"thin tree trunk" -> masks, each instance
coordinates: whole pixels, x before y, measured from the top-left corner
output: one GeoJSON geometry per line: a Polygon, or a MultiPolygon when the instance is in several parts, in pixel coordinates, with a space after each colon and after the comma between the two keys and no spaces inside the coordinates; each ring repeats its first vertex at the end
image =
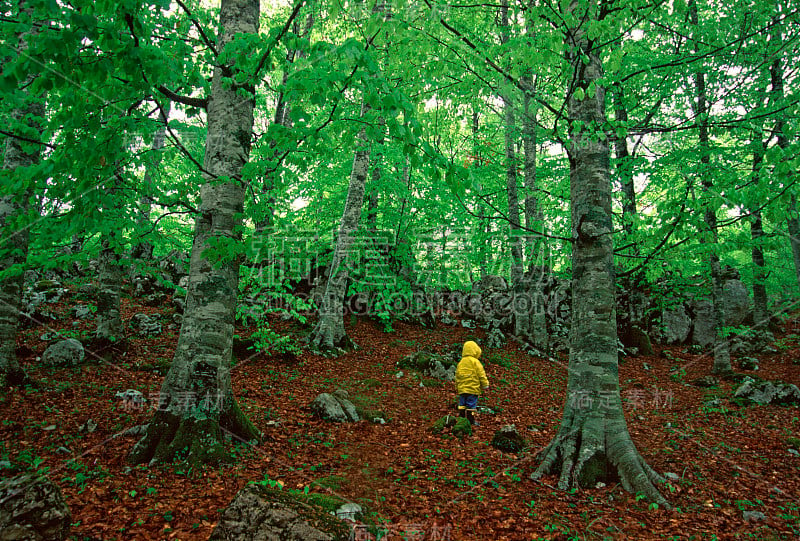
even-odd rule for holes
{"type": "MultiPolygon", "coordinates": [[[[149,225],[152,202],[152,194],[155,188],[153,178],[157,175],[163,156],[162,150],[165,146],[166,130],[171,106],[171,102],[167,101],[159,110],[159,118],[160,126],[155,132],[149,158],[146,163],[143,184],[144,193],[139,200],[139,209],[140,213],[137,220],[140,231],[146,231],[149,225]]],[[[141,238],[133,239],[133,245],[131,251],[131,257],[134,262],[139,261],[148,261],[152,260],[154,247],[151,241],[141,238]]],[[[134,265],[134,269],[139,267],[134,265]]]]}
{"type": "MultiPolygon", "coordinates": [[[[550,272],[549,250],[542,234],[546,230],[538,196],[536,159],[537,155],[536,112],[531,110],[531,93],[536,91],[536,85],[534,80],[529,92],[524,93],[523,139],[524,161],[524,180],[526,192],[524,203],[525,223],[528,233],[526,237],[528,258],[525,282],[526,295],[528,299],[530,314],[527,334],[532,346],[542,351],[546,351],[549,343],[547,327],[544,289],[547,278],[550,272]]],[[[517,306],[518,311],[525,308],[521,306],[517,306]]]]}
{"type": "MultiPolygon", "coordinates": [[[[377,222],[378,204],[379,192],[378,188],[381,181],[382,172],[381,168],[382,152],[385,139],[385,121],[383,117],[379,117],[377,122],[380,127],[380,134],[376,142],[378,151],[373,153],[371,160],[374,164],[370,181],[370,186],[367,209],[367,221],[369,229],[372,233],[376,233],[378,229],[377,222]]],[[[376,243],[378,239],[373,239],[376,243]]]]}
{"type": "MultiPolygon", "coordinates": [[[[626,135],[619,136],[615,133],[613,138],[616,158],[617,158],[617,172],[622,188],[622,215],[623,229],[628,237],[634,232],[637,213],[636,195],[634,185],[632,164],[626,135]]],[[[624,125],[628,122],[627,110],[624,104],[624,92],[622,88],[617,86],[614,93],[615,119],[620,125],[624,125]]]]}
{"type": "MultiPolygon", "coordinates": [[[[249,157],[253,125],[254,89],[253,84],[231,85],[230,74],[236,68],[231,64],[215,66],[207,112],[208,126],[204,164],[207,175],[200,194],[201,205],[195,226],[185,313],[174,358],[161,390],[159,407],[149,425],[145,436],[136,444],[128,458],[131,463],[166,462],[179,459],[191,464],[218,462],[225,457],[222,431],[246,441],[257,439],[260,435],[240,409],[233,393],[230,374],[235,313],[238,290],[239,261],[237,257],[209,255],[208,249],[225,242],[239,242],[245,191],[241,178],[242,169],[249,157]],[[242,99],[245,91],[250,99],[242,99]]],[[[220,9],[220,34],[218,50],[222,51],[235,35],[242,33],[254,35],[258,33],[259,4],[258,0],[223,0],[220,9]]]]}
{"type": "Polygon", "coordinates": [[[795,194],[791,194],[788,206],[788,211],[787,226],[797,281],[800,287],[800,215],[798,212],[797,198],[795,194]]]}
{"type": "Polygon", "coordinates": [[[117,250],[118,241],[114,232],[110,231],[103,234],[99,259],[97,305],[95,338],[103,345],[118,342],[123,336],[123,327],[120,308],[120,302],[123,273],[120,264],[120,256],[117,250]]]}
{"type": "MultiPolygon", "coordinates": [[[[267,202],[263,218],[257,221],[255,228],[255,236],[259,237],[269,233],[274,227],[276,207],[275,176],[279,173],[274,166],[271,170],[267,170],[262,186],[262,193],[267,194],[267,202]]],[[[273,121],[274,125],[289,128],[292,124],[291,115],[291,103],[286,100],[285,92],[281,91],[278,95],[273,121]]],[[[281,88],[285,88],[288,80],[290,66],[305,55],[304,51],[292,49],[287,52],[286,60],[288,65],[283,73],[281,88]]],[[[293,22],[293,32],[301,37],[306,37],[311,31],[314,20],[313,11],[306,16],[305,25],[301,32],[298,21],[293,22]]],[[[276,149],[277,141],[273,139],[269,143],[269,148],[273,150],[272,160],[277,159],[278,153],[276,149]]]]}
{"type": "MultiPolygon", "coordinates": [[[[328,277],[325,293],[318,311],[319,319],[310,336],[309,341],[312,350],[327,354],[352,347],[352,342],[347,335],[344,325],[344,314],[343,310],[347,284],[349,277],[349,256],[363,205],[366,180],[369,170],[370,150],[364,127],[358,133],[347,196],[328,277]]],[[[365,117],[370,108],[363,102],[361,112],[361,119],[365,117]]]]}
{"type": "MultiPolygon", "coordinates": [[[[800,287],[800,217],[798,210],[796,193],[791,192],[787,210],[787,227],[797,282],[800,287]]],[[[784,79],[782,62],[779,56],[770,65],[771,97],[774,106],[779,107],[784,104],[784,79]]],[[[789,146],[789,141],[783,131],[785,120],[780,115],[775,123],[774,132],[776,134],[778,147],[785,151],[789,146]]],[[[776,21],[774,35],[777,39],[780,35],[780,25],[776,21]]]]}
{"type": "MultiPolygon", "coordinates": [[[[505,123],[504,138],[506,174],[506,190],[509,225],[509,240],[511,256],[510,277],[510,283],[513,296],[514,334],[527,341],[530,328],[530,311],[527,306],[527,297],[523,280],[523,270],[524,266],[522,248],[522,240],[520,222],[520,208],[518,191],[517,162],[515,149],[516,127],[516,122],[513,99],[510,95],[503,98],[504,104],[505,123]]],[[[509,11],[508,0],[502,0],[500,10],[500,39],[501,45],[507,44],[510,38],[509,11]]]]}
{"type": "Polygon", "coordinates": [[[669,505],[652,483],[662,479],[646,463],[637,451],[628,431],[621,402],[618,371],[611,205],[611,187],[609,173],[610,153],[606,139],[593,131],[583,132],[575,123],[585,127],[602,126],[605,118],[605,90],[599,83],[602,78],[602,64],[597,50],[586,35],[585,25],[598,15],[600,0],[587,3],[589,13],[577,13],[578,0],[573,0],[569,8],[577,21],[583,20],[583,25],[568,29],[566,33],[567,57],[574,70],[573,82],[584,94],[580,100],[572,91],[568,100],[568,120],[570,128],[570,145],[569,152],[573,248],[572,313],[568,389],[561,426],[557,435],[541,454],[543,461],[530,477],[537,479],[548,473],[560,472],[558,485],[562,490],[574,486],[592,486],[597,482],[619,479],[625,488],[662,505],[669,505]],[[596,84],[594,95],[588,92],[589,84],[596,84]]]}
{"type": "MultiPolygon", "coordinates": [[[[473,162],[472,166],[477,169],[482,166],[482,159],[480,151],[479,135],[479,126],[480,116],[478,110],[473,110],[472,116],[473,158],[473,162]]],[[[479,242],[478,252],[479,262],[478,260],[479,274],[481,279],[485,278],[488,274],[488,252],[491,248],[490,241],[485,237],[483,237],[483,242],[479,242]]],[[[487,230],[485,214],[485,205],[480,197],[477,204],[477,210],[480,217],[479,222],[480,231],[483,232],[487,230]]]]}
{"type": "MultiPolygon", "coordinates": [[[[11,121],[6,123],[5,129],[13,133],[6,139],[3,169],[12,172],[12,185],[19,181],[22,187],[13,193],[0,194],[0,273],[7,274],[0,283],[0,388],[10,385],[22,385],[29,379],[20,366],[16,354],[16,347],[23,282],[23,273],[29,246],[29,230],[26,223],[30,210],[30,204],[37,176],[35,169],[40,161],[40,146],[35,142],[40,136],[40,123],[44,116],[44,96],[30,96],[31,83],[36,76],[30,76],[24,83],[21,90],[27,102],[23,107],[12,112],[11,121]]],[[[29,47],[28,40],[36,31],[34,26],[31,30],[18,35],[18,50],[20,55],[25,55],[29,47]]],[[[25,2],[20,2],[20,11],[30,11],[25,2]]]]}
{"type": "MultiPolygon", "coordinates": [[[[711,200],[713,196],[713,173],[710,163],[710,143],[708,123],[708,109],[705,77],[705,73],[701,70],[695,73],[696,108],[695,112],[698,126],[701,168],[699,174],[706,199],[704,213],[704,219],[710,239],[708,260],[711,272],[712,289],[711,294],[711,302],[715,332],[713,365],[712,372],[716,374],[728,374],[732,372],[729,344],[723,333],[725,318],[722,302],[723,294],[723,286],[720,259],[717,252],[718,245],[717,217],[711,200]]],[[[698,28],[698,8],[695,0],[690,0],[688,7],[692,26],[698,28]]],[[[697,44],[695,50],[699,51],[697,44]]]]}

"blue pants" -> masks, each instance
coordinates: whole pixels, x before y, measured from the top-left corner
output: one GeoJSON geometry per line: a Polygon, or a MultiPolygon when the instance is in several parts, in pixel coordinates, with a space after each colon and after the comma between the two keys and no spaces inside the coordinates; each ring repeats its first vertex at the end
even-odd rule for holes
{"type": "Polygon", "coordinates": [[[478,395],[465,393],[459,395],[459,407],[464,407],[467,409],[473,410],[476,409],[478,400],[478,395]]]}

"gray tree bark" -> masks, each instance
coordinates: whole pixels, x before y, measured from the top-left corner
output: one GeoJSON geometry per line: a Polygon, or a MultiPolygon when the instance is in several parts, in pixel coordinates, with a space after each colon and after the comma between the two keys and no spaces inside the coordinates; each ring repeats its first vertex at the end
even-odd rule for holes
{"type": "MultiPolygon", "coordinates": [[[[626,135],[621,137],[614,134],[614,144],[617,161],[617,170],[621,185],[623,198],[622,205],[622,215],[623,229],[628,236],[632,234],[637,213],[636,195],[634,186],[633,171],[630,161],[630,154],[626,135]]],[[[621,124],[626,124],[628,120],[627,111],[624,102],[624,90],[618,86],[614,94],[615,114],[615,120],[621,124]]]]}
{"type": "Polygon", "coordinates": [[[572,91],[568,100],[570,185],[573,246],[572,265],[572,320],[570,342],[568,390],[561,426],[557,435],[541,454],[543,461],[530,477],[537,479],[546,474],[560,472],[558,486],[564,490],[572,486],[592,486],[597,482],[618,479],[628,491],[644,494],[650,500],[666,506],[667,502],[653,484],[662,479],[640,456],[628,432],[621,401],[618,372],[611,206],[610,153],[606,134],[574,127],[574,121],[580,121],[584,127],[603,125],[605,117],[605,89],[600,85],[603,69],[595,44],[587,38],[585,27],[591,19],[598,17],[601,1],[580,2],[573,0],[568,7],[579,23],[566,31],[567,58],[574,70],[572,91]],[[578,100],[574,91],[582,88],[584,96],[578,100]],[[593,96],[589,89],[590,83],[597,84],[593,96]],[[578,5],[587,5],[586,12],[578,11],[578,5]]]}
{"type": "MultiPolygon", "coordinates": [[[[332,261],[329,269],[326,290],[318,311],[318,320],[309,338],[311,350],[326,354],[337,353],[342,349],[348,349],[353,345],[344,328],[344,302],[349,275],[350,251],[359,221],[364,199],[366,180],[369,171],[370,147],[365,128],[361,128],[358,134],[346,201],[338,233],[332,261]]],[[[369,107],[363,102],[361,112],[361,119],[365,117],[369,107]]]]}
{"type": "MultiPolygon", "coordinates": [[[[798,209],[796,193],[792,192],[790,196],[787,211],[787,228],[797,282],[800,287],[800,216],[798,209]]],[[[770,67],[771,95],[774,105],[779,106],[784,103],[784,78],[782,60],[779,56],[772,63],[770,67]]],[[[779,117],[775,124],[774,131],[776,135],[778,147],[785,151],[789,145],[789,141],[783,131],[785,121],[783,117],[779,117]]],[[[774,37],[780,36],[780,26],[776,22],[774,37]]]]}
{"type": "Polygon", "coordinates": [[[101,244],[101,250],[99,256],[97,306],[95,338],[103,344],[118,342],[123,337],[123,327],[120,308],[120,302],[123,273],[120,264],[120,256],[117,250],[118,241],[114,232],[103,233],[101,244]]]}
{"type": "MultiPolygon", "coordinates": [[[[171,106],[171,102],[167,101],[159,110],[159,120],[161,124],[155,133],[148,158],[146,162],[143,183],[145,194],[139,198],[139,215],[137,221],[141,230],[145,230],[149,224],[152,204],[153,180],[158,171],[162,160],[166,137],[166,129],[171,106]]],[[[138,238],[133,240],[133,245],[131,249],[131,256],[132,260],[148,261],[152,260],[154,247],[149,240],[138,238]]]]}
{"type": "MultiPolygon", "coordinates": [[[[10,385],[21,385],[29,380],[20,365],[16,355],[16,344],[22,295],[24,266],[27,258],[29,242],[29,230],[25,223],[30,211],[30,200],[33,194],[36,178],[35,167],[40,163],[40,145],[36,142],[40,136],[40,123],[43,119],[45,110],[44,97],[30,95],[30,84],[35,77],[30,75],[22,86],[25,103],[13,111],[10,118],[4,122],[6,129],[12,133],[5,141],[5,153],[2,168],[11,174],[15,181],[21,181],[23,188],[15,193],[0,193],[0,273],[9,273],[0,284],[0,388],[10,385]]],[[[24,55],[29,46],[28,40],[36,31],[34,26],[30,31],[24,32],[18,36],[17,47],[20,55],[24,55]]],[[[20,2],[20,11],[29,11],[25,2],[20,2]]]]}
{"type": "MultiPolygon", "coordinates": [[[[513,96],[503,96],[505,121],[504,138],[506,177],[506,194],[507,198],[509,242],[511,255],[510,282],[513,297],[514,335],[527,341],[531,326],[530,317],[530,308],[528,304],[528,293],[526,285],[523,281],[524,263],[523,259],[522,232],[520,222],[520,207],[518,189],[517,166],[517,159],[515,150],[516,130],[516,117],[514,109],[513,96]]],[[[502,0],[500,10],[500,42],[503,46],[510,40],[509,7],[508,0],[502,0]]]]}
{"type": "MultiPolygon", "coordinates": [[[[131,463],[150,463],[167,462],[177,459],[193,464],[218,462],[224,458],[223,431],[244,441],[258,439],[259,433],[241,411],[232,390],[230,372],[235,313],[238,290],[239,258],[226,255],[210,255],[206,250],[220,243],[241,241],[240,233],[245,192],[240,173],[249,156],[253,126],[254,88],[252,83],[236,84],[229,78],[236,69],[232,63],[215,66],[207,112],[208,129],[204,163],[206,177],[201,189],[201,207],[195,225],[186,308],[174,358],[161,390],[159,407],[148,426],[146,434],[133,448],[128,458],[131,463]]],[[[222,52],[238,33],[253,34],[258,32],[259,0],[222,0],[220,11],[220,34],[218,49],[222,52]]]]}
{"type": "Polygon", "coordinates": [[[524,201],[525,225],[528,231],[526,236],[528,260],[524,278],[527,306],[516,306],[517,310],[529,309],[527,337],[533,347],[543,351],[548,349],[549,341],[546,320],[544,288],[550,269],[549,249],[543,235],[546,229],[538,195],[536,160],[537,156],[536,111],[531,109],[531,93],[535,92],[536,86],[534,81],[529,91],[524,94],[523,136],[523,146],[524,156],[523,169],[526,194],[524,201]]]}
{"type": "MultiPolygon", "coordinates": [[[[718,244],[717,218],[713,205],[707,200],[704,211],[704,219],[710,240],[708,260],[711,272],[711,301],[715,331],[714,356],[712,372],[716,374],[728,374],[732,372],[729,343],[723,333],[724,317],[722,302],[723,294],[723,283],[719,256],[717,252],[718,244]]],[[[700,173],[702,186],[707,198],[713,197],[712,191],[714,186],[710,158],[710,146],[708,120],[709,113],[708,108],[705,75],[701,69],[694,74],[695,90],[696,94],[695,113],[697,119],[701,166],[700,173]]],[[[690,0],[688,5],[691,24],[696,28],[698,24],[698,8],[695,0],[690,0]]],[[[699,51],[697,44],[695,49],[699,51]]]]}

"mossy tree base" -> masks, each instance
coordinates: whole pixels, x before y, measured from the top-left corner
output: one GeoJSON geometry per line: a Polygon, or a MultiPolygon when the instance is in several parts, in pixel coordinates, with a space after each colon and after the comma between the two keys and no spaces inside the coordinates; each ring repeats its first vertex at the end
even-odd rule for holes
{"type": "Polygon", "coordinates": [[[152,464],[179,462],[185,463],[192,467],[217,464],[228,460],[229,454],[224,443],[226,434],[237,440],[248,442],[260,440],[260,435],[256,429],[234,402],[233,411],[221,416],[219,420],[206,416],[199,412],[191,413],[182,416],[167,410],[158,410],[149,425],[145,434],[132,450],[127,460],[133,464],[152,464]]]}
{"type": "Polygon", "coordinates": [[[563,490],[581,487],[593,487],[599,482],[609,483],[619,481],[626,490],[634,494],[642,494],[648,500],[666,508],[671,506],[656,488],[656,483],[663,483],[664,479],[647,464],[639,453],[630,437],[624,420],[606,419],[598,416],[584,417],[576,416],[570,419],[565,415],[559,433],[536,459],[543,461],[529,477],[535,481],[546,475],[555,474],[559,476],[558,487],[563,490]]]}

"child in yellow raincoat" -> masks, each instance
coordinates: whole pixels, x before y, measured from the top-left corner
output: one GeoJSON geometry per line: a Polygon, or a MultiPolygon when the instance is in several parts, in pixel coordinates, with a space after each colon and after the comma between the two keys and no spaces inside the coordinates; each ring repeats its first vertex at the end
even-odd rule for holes
{"type": "Polygon", "coordinates": [[[467,341],[464,345],[462,351],[462,358],[457,366],[455,376],[456,390],[459,396],[459,416],[467,418],[471,425],[479,425],[475,419],[478,397],[482,391],[487,389],[489,385],[483,365],[480,361],[481,349],[475,341],[467,341]]]}

